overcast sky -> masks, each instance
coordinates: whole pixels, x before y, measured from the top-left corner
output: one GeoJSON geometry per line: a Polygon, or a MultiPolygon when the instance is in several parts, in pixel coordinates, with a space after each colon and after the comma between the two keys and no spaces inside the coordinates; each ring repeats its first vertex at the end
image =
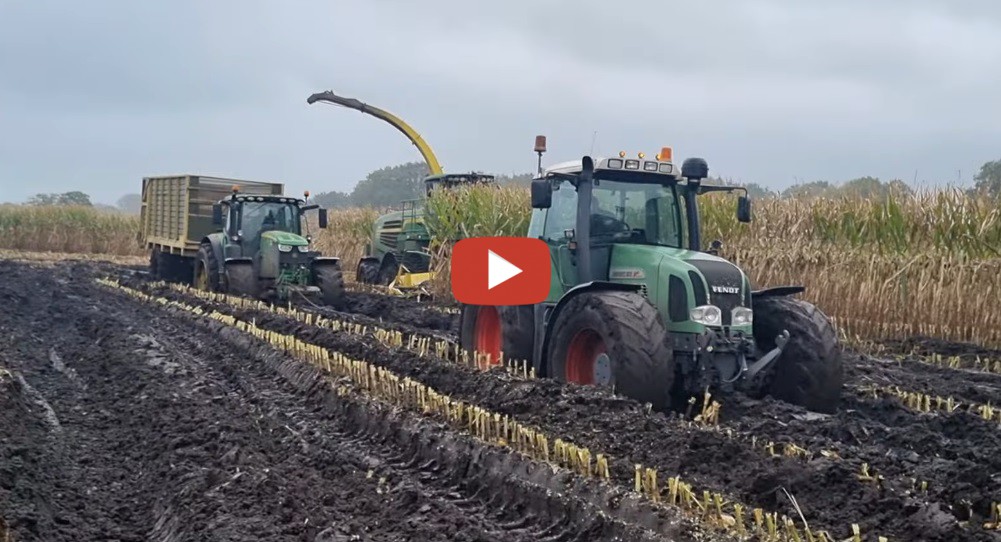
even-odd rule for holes
{"type": "Polygon", "coordinates": [[[911,180],[969,183],[981,164],[1001,156],[1001,2],[901,0],[827,2],[795,0],[685,1],[405,0],[232,0],[108,1],[0,0],[0,201],[22,201],[34,193],[84,190],[96,201],[112,203],[123,193],[138,191],[143,175],[198,173],[249,179],[285,181],[291,190],[348,190],[372,169],[421,158],[414,147],[388,125],[354,111],[327,105],[306,105],[307,95],[327,89],[383,107],[409,121],[430,143],[447,171],[524,172],[535,168],[534,135],[548,135],[550,163],[588,154],[596,130],[595,154],[644,151],[652,155],[663,145],[673,146],[676,160],[698,154],[709,161],[711,173],[780,189],[805,179],[840,181],[864,175],[911,180]]]}

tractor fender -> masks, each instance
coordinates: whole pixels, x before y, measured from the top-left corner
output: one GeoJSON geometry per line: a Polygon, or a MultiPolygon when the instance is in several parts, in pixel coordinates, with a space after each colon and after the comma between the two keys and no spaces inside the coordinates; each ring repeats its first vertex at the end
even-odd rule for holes
{"type": "Polygon", "coordinates": [[[779,286],[751,292],[752,300],[757,298],[780,297],[793,295],[801,293],[806,290],[804,286],[779,286]]]}
{"type": "Polygon", "coordinates": [[[341,258],[329,256],[316,256],[310,263],[311,267],[316,267],[326,265],[339,264],[341,258]]]}
{"type": "Polygon", "coordinates": [[[540,329],[543,339],[540,346],[541,350],[537,350],[535,358],[538,362],[534,365],[538,375],[546,376],[548,364],[547,356],[549,348],[549,344],[552,333],[552,328],[562,310],[570,300],[584,293],[599,291],[640,291],[640,285],[629,284],[600,280],[594,280],[577,285],[567,290],[545,318],[537,318],[537,329],[540,329]]]}

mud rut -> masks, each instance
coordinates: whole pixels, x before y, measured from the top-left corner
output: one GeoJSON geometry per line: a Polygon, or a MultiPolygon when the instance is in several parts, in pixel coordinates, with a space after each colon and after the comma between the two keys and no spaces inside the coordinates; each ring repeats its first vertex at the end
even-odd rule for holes
{"type": "MultiPolygon", "coordinates": [[[[78,463],[92,456],[87,448],[59,452],[35,465],[59,465],[55,471],[75,472],[80,484],[63,489],[58,501],[101,502],[105,528],[130,529],[138,539],[148,533],[148,523],[165,517],[191,530],[198,517],[223,540],[234,528],[257,534],[277,529],[275,538],[336,540],[329,525],[354,533],[377,527],[375,538],[432,539],[443,527],[417,532],[427,514],[460,531],[456,519],[482,516],[448,508],[448,492],[429,513],[384,496],[356,495],[358,487],[372,486],[364,459],[342,450],[343,416],[304,415],[303,389],[277,385],[274,370],[247,363],[228,346],[213,347],[205,331],[94,289],[91,280],[110,269],[78,264],[40,300],[27,301],[25,281],[38,281],[39,274],[7,264],[4,275],[19,278],[0,287],[0,300],[28,305],[0,315],[4,336],[22,341],[18,356],[6,351],[0,363],[21,373],[53,406],[62,423],[80,409],[112,411],[105,432],[131,427],[116,448],[100,437],[99,453],[111,457],[133,448],[147,451],[132,463],[152,472],[133,486],[140,495],[123,505],[120,494],[108,490],[108,499],[73,495],[100,474],[78,463]],[[261,492],[245,486],[246,497],[257,504],[263,494],[298,499],[290,508],[251,506],[235,522],[222,520],[236,506],[221,495],[207,500],[204,492],[176,493],[179,476],[167,469],[174,450],[159,437],[147,436],[141,445],[135,441],[152,423],[169,435],[180,425],[195,436],[210,431],[195,447],[216,472],[233,473],[219,465],[221,434],[236,434],[246,439],[240,448],[274,470],[285,464],[284,476],[261,492]],[[109,373],[132,361],[125,399],[107,398],[125,411],[90,404],[93,396],[73,390],[73,380],[50,359],[53,343],[64,367],[74,368],[78,381],[110,382],[109,373]],[[79,323],[97,314],[123,328],[130,326],[147,330],[94,346],[84,343],[101,335],[79,323]],[[166,370],[135,362],[140,359],[170,359],[185,369],[182,387],[175,376],[154,383],[166,370]],[[350,505],[302,496],[314,479],[322,494],[351,493],[350,505]],[[338,458],[323,465],[345,465],[335,473],[316,466],[317,458],[303,448],[303,440],[338,458]],[[137,408],[135,399],[148,388],[172,398],[153,409],[137,408]],[[129,337],[151,335],[169,356],[129,342],[129,337]],[[304,525],[302,508],[311,506],[318,518],[304,525]],[[143,500],[168,503],[155,508],[131,504],[143,500]],[[74,362],[60,347],[96,364],[74,362]],[[205,414],[196,423],[190,404],[205,414]],[[266,423],[270,431],[256,432],[258,423],[266,423]],[[49,321],[30,325],[31,317],[49,321]]],[[[863,531],[900,540],[999,540],[997,535],[980,527],[1000,489],[999,426],[965,413],[915,414],[894,400],[875,399],[846,391],[844,408],[835,416],[817,416],[783,403],[725,397],[722,422],[727,433],[686,427],[682,422],[597,390],[514,378],[501,372],[480,373],[445,361],[418,359],[411,352],[383,347],[371,340],[312,327],[268,312],[239,310],[160,288],[156,294],[255,320],[259,325],[383,365],[454,396],[532,424],[613,457],[612,469],[622,478],[636,461],[768,510],[796,514],[785,493],[794,495],[811,527],[843,534],[850,523],[859,523],[863,531]],[[840,458],[772,457],[747,443],[744,437],[836,452],[840,458]],[[885,479],[881,487],[857,477],[864,462],[885,479]],[[927,482],[926,492],[915,489],[917,481],[927,482]]],[[[1001,377],[852,356],[849,366],[849,388],[876,382],[985,402],[1001,396],[1001,377]]],[[[456,318],[415,303],[368,294],[352,294],[346,313],[322,312],[339,318],[443,336],[454,334],[456,318]]],[[[0,447],[0,510],[19,532],[58,529],[63,522],[79,527],[69,512],[52,513],[54,498],[18,495],[35,480],[8,489],[7,447],[0,447]]],[[[25,427],[22,449],[45,455],[37,439],[54,440],[30,393],[18,392],[20,409],[37,415],[0,416],[0,428],[25,427]]],[[[519,539],[485,513],[473,530],[482,538],[519,539]]],[[[118,273],[130,286],[149,289],[140,275],[118,273]]],[[[127,457],[103,468],[128,477],[127,457]]],[[[37,466],[35,479],[61,478],[52,468],[37,466]]],[[[436,485],[425,483],[422,495],[435,495],[436,485]]],[[[94,440],[88,425],[78,438],[94,440]]],[[[193,477],[209,477],[189,463],[193,477]]],[[[80,423],[96,421],[82,415],[80,423]]]]}
{"type": "Polygon", "coordinates": [[[317,540],[706,540],[687,522],[675,517],[659,537],[637,523],[646,516],[616,518],[599,512],[585,499],[565,492],[566,480],[538,475],[540,465],[510,468],[522,461],[425,420],[406,416],[359,396],[335,397],[332,386],[309,368],[236,331],[136,301],[97,286],[87,265],[44,271],[1,261],[0,334],[6,347],[0,351],[0,513],[14,540],[317,540]]]}

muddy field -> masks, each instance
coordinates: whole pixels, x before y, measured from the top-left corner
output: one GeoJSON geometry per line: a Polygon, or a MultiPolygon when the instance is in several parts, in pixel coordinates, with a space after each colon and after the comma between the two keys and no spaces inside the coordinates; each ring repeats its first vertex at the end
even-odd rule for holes
{"type": "MultiPolygon", "coordinates": [[[[725,397],[719,427],[694,426],[683,414],[648,413],[642,405],[593,389],[514,377],[499,370],[484,373],[456,363],[384,345],[370,337],[336,332],[263,310],[247,310],[150,284],[136,269],[82,262],[41,270],[25,263],[0,262],[5,281],[0,286],[0,334],[8,346],[0,352],[0,514],[16,540],[691,540],[726,539],[678,512],[613,505],[631,498],[633,465],[641,464],[746,505],[806,520],[812,529],[847,539],[856,523],[864,539],[951,541],[1001,540],[998,532],[983,528],[1001,491],[1001,427],[967,412],[916,412],[894,398],[866,392],[872,386],[891,386],[967,402],[997,404],[1001,396],[1001,376],[850,354],[843,408],[834,416],[816,415],[778,401],[725,397]],[[111,275],[133,288],[227,314],[390,369],[440,391],[610,456],[611,478],[597,487],[535,474],[548,469],[428,420],[389,409],[359,394],[337,395],[318,373],[256,341],[222,329],[208,321],[130,298],[94,283],[96,278],[111,275]]],[[[352,322],[453,339],[457,317],[412,301],[356,292],[342,313],[301,304],[301,309],[352,322]]],[[[899,347],[945,348],[963,354],[962,347],[926,341],[899,347]]]]}

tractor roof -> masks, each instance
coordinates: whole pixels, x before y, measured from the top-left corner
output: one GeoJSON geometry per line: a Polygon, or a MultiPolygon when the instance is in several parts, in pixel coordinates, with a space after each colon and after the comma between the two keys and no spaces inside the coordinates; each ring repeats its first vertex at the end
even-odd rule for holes
{"type": "Polygon", "coordinates": [[[277,203],[300,204],[304,203],[304,201],[300,199],[292,197],[276,195],[236,194],[235,199],[240,202],[248,201],[259,202],[272,202],[277,203]]]}
{"type": "MultiPolygon", "coordinates": [[[[672,162],[647,159],[619,157],[606,158],[600,157],[594,157],[594,163],[595,171],[607,171],[649,175],[652,181],[658,181],[666,177],[675,180],[680,180],[680,171],[672,162]]],[[[545,169],[540,177],[544,177],[554,174],[574,174],[582,172],[582,160],[574,160],[555,164],[545,169]]]]}

